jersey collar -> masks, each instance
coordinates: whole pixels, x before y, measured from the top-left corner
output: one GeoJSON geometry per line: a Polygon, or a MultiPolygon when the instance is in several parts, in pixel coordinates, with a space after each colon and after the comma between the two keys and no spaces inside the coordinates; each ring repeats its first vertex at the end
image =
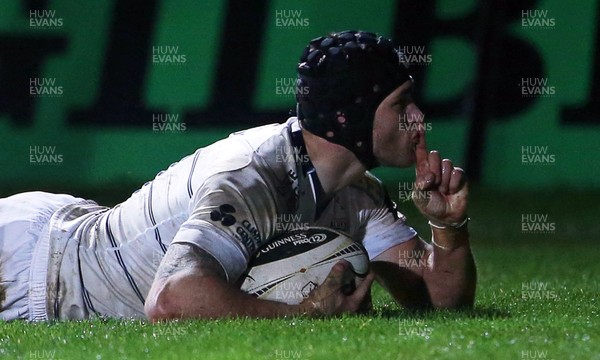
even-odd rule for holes
{"type": "Polygon", "coordinates": [[[301,129],[298,121],[294,121],[291,126],[291,131],[290,136],[292,148],[300,155],[296,159],[296,165],[298,176],[298,185],[299,189],[298,198],[299,204],[298,211],[304,218],[314,220],[318,219],[325,208],[328,202],[326,198],[325,193],[315,169],[307,153],[301,129]]]}

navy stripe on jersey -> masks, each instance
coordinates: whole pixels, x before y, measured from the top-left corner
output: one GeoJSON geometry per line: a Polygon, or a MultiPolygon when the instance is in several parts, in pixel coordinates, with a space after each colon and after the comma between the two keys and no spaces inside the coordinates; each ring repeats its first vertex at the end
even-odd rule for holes
{"type": "Polygon", "coordinates": [[[83,298],[86,305],[88,309],[90,309],[95,315],[99,315],[99,314],[95,309],[91,301],[91,299],[88,291],[84,287],[83,292],[83,298]]]}
{"type": "Polygon", "coordinates": [[[162,241],[159,229],[156,225],[157,225],[153,212],[152,204],[153,186],[153,182],[150,184],[150,188],[148,198],[148,209],[149,217],[154,228],[155,238],[157,241],[160,247],[163,252],[163,254],[166,253],[167,248],[165,245],[162,241]]]}
{"type": "MultiPolygon", "coordinates": [[[[80,276],[80,282],[82,290],[82,294],[86,307],[92,312],[96,315],[99,315],[99,313],[95,308],[92,302],[91,297],[88,291],[85,286],[83,276],[83,272],[81,268],[81,261],[78,261],[79,272],[80,276]]],[[[96,231],[99,224],[98,218],[104,213],[109,210],[108,208],[98,212],[93,215],[97,218],[94,223],[94,231],[96,231]]],[[[97,234],[94,235],[97,236],[97,234]]]]}
{"type": "Polygon", "coordinates": [[[82,294],[86,307],[90,310],[95,314],[97,315],[98,313],[95,309],[91,301],[91,299],[89,293],[85,287],[84,281],[83,278],[83,273],[81,267],[81,261],[78,261],[78,265],[80,277],[80,282],[82,290],[82,294]]]}
{"type": "Polygon", "coordinates": [[[187,187],[189,197],[192,198],[193,194],[192,183],[192,179],[194,172],[200,153],[200,151],[197,151],[192,162],[190,173],[188,178],[187,187]]]}
{"type": "MultiPolygon", "coordinates": [[[[116,257],[119,264],[123,270],[125,275],[131,286],[134,292],[140,300],[144,306],[145,300],[133,278],[129,272],[121,255],[120,250],[116,249],[114,253],[116,257]]],[[[111,244],[114,248],[118,247],[113,235],[112,231],[109,226],[110,214],[106,218],[106,230],[111,244]]]]}

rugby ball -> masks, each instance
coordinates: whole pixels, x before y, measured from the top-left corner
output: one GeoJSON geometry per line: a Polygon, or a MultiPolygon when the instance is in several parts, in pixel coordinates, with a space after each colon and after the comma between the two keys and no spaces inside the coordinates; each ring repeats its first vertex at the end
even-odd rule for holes
{"type": "Polygon", "coordinates": [[[241,278],[241,289],[246,292],[261,299],[283,302],[289,304],[299,304],[317,286],[323,283],[334,265],[342,259],[347,260],[351,265],[352,274],[344,280],[343,289],[350,293],[366,276],[369,269],[369,262],[367,253],[363,246],[346,235],[342,233],[331,229],[319,227],[310,227],[306,229],[290,231],[281,236],[274,238],[260,248],[252,259],[246,272],[241,278]]]}

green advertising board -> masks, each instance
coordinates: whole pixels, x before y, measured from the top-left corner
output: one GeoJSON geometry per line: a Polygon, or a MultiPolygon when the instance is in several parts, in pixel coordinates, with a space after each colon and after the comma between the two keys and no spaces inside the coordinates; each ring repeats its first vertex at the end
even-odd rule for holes
{"type": "MultiPolygon", "coordinates": [[[[233,1],[156,0],[141,8],[115,1],[80,2],[51,0],[45,9],[28,9],[22,1],[10,0],[0,3],[0,139],[0,189],[95,187],[125,183],[141,184],[178,159],[232,131],[272,121],[285,121],[294,106],[295,65],[307,41],[331,31],[361,28],[394,37],[415,61],[415,97],[426,116],[429,147],[467,167],[483,185],[501,188],[600,187],[600,153],[597,145],[600,134],[598,75],[598,2],[578,1],[576,6],[555,0],[537,2],[534,7],[506,6],[501,12],[491,11],[475,1],[370,1],[368,6],[359,1],[275,1],[243,4],[233,1]]],[[[411,178],[412,170],[376,170],[384,178],[411,178]]]]}

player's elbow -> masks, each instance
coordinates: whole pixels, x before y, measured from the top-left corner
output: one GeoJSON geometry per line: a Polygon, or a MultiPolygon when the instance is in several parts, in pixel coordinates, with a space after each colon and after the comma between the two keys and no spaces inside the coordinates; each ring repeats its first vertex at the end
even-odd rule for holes
{"type": "Polygon", "coordinates": [[[167,320],[186,319],[196,318],[199,319],[208,319],[224,317],[229,314],[228,308],[224,304],[223,297],[215,296],[213,292],[219,293],[218,289],[224,280],[217,278],[184,272],[180,272],[165,279],[155,281],[147,297],[144,308],[147,318],[154,322],[167,320]],[[207,289],[211,289],[216,291],[204,291],[207,289]]]}
{"type": "Polygon", "coordinates": [[[167,284],[162,284],[162,286],[153,286],[145,302],[144,309],[146,316],[150,321],[155,322],[180,318],[182,317],[181,309],[177,301],[176,296],[174,296],[170,288],[167,284]]]}
{"type": "Polygon", "coordinates": [[[455,286],[457,287],[450,287],[438,292],[437,294],[431,296],[432,304],[435,309],[458,310],[468,310],[474,308],[476,285],[474,282],[469,284],[463,284],[463,287],[455,286]]]}
{"type": "Polygon", "coordinates": [[[169,313],[165,307],[159,305],[158,301],[147,301],[144,306],[144,311],[148,319],[152,322],[156,322],[164,320],[169,319],[169,313]]]}

